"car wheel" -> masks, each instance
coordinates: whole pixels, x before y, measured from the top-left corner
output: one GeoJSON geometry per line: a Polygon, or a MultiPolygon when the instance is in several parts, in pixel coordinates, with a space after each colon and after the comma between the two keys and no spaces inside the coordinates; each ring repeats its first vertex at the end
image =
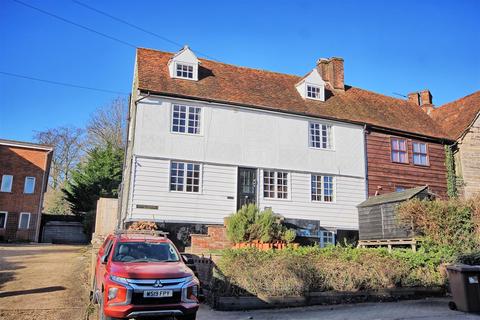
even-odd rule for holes
{"type": "Polygon", "coordinates": [[[178,320],[195,320],[196,318],[196,312],[188,315],[178,316],[175,318],[178,320]]]}
{"type": "Polygon", "coordinates": [[[448,303],[449,308],[452,310],[457,310],[457,306],[456,306],[455,302],[451,301],[448,303]]]}

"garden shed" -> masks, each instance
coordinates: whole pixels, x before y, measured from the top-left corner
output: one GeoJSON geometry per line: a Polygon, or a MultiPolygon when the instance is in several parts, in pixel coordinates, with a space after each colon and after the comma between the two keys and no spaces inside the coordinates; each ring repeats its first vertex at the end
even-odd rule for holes
{"type": "Polygon", "coordinates": [[[395,244],[412,245],[412,248],[415,244],[414,235],[412,231],[398,225],[396,218],[396,208],[400,203],[414,198],[431,200],[436,196],[428,190],[428,186],[422,186],[372,197],[371,197],[357,206],[359,218],[359,246],[378,245],[388,245],[390,247],[395,244]]]}

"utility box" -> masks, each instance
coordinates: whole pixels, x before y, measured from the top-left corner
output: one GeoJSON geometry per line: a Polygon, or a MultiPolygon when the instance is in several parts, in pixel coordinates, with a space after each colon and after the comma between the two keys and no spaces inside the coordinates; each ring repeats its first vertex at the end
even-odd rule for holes
{"type": "Polygon", "coordinates": [[[454,302],[449,304],[450,308],[455,310],[457,309],[466,312],[472,312],[476,313],[480,312],[480,266],[472,266],[461,264],[447,266],[448,277],[450,285],[450,289],[453,297],[454,302]]]}

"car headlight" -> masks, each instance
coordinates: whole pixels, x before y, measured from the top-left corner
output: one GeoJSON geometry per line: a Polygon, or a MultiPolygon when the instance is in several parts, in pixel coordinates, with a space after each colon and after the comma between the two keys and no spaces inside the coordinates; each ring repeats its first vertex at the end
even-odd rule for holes
{"type": "Polygon", "coordinates": [[[119,288],[115,287],[112,287],[108,289],[108,300],[112,300],[116,298],[118,294],[119,288]]]}
{"type": "Polygon", "coordinates": [[[182,300],[185,302],[198,302],[198,298],[199,284],[198,280],[192,280],[184,285],[182,288],[182,300]]]}
{"type": "Polygon", "coordinates": [[[111,274],[110,278],[112,281],[123,284],[127,284],[129,283],[127,278],[120,277],[112,275],[111,274]]]}

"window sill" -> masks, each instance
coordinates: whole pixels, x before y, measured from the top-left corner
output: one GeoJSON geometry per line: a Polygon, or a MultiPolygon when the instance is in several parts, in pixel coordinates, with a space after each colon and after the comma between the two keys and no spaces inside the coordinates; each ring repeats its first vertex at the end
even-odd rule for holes
{"type": "Polygon", "coordinates": [[[318,148],[310,146],[309,145],[309,149],[317,150],[322,151],[334,152],[335,150],[335,148],[318,148]]]}
{"type": "Polygon", "coordinates": [[[422,165],[424,164],[417,164],[413,163],[414,166],[418,167],[429,168],[430,166],[430,164],[422,165]]]}
{"type": "Polygon", "coordinates": [[[292,199],[290,198],[274,198],[262,197],[262,200],[267,201],[292,201],[292,199]]]}
{"type": "Polygon", "coordinates": [[[336,204],[336,203],[335,199],[334,201],[322,201],[314,200],[310,200],[311,203],[318,204],[336,204]]]}
{"type": "Polygon", "coordinates": [[[186,194],[200,195],[204,193],[201,192],[191,192],[183,191],[169,190],[170,193],[186,194]]]}
{"type": "Polygon", "coordinates": [[[176,135],[186,136],[203,137],[203,133],[193,133],[175,132],[171,130],[170,129],[170,133],[176,135]]]}
{"type": "Polygon", "coordinates": [[[410,163],[408,162],[397,162],[392,160],[391,163],[395,164],[404,165],[410,165],[410,163]]]}

